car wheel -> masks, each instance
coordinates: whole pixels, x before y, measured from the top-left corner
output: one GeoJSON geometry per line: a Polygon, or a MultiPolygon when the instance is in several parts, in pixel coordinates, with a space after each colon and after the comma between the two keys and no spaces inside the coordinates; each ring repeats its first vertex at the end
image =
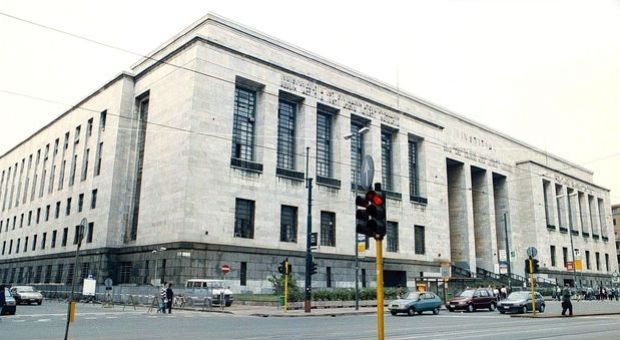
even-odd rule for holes
{"type": "Polygon", "coordinates": [[[412,307],[408,309],[408,314],[409,316],[413,316],[415,313],[415,308],[412,307]]]}
{"type": "Polygon", "coordinates": [[[454,312],[456,310],[452,309],[449,309],[449,312],[454,312]]]}
{"type": "Polygon", "coordinates": [[[495,311],[496,307],[495,303],[491,303],[489,309],[491,311],[495,311]]]}
{"type": "Polygon", "coordinates": [[[539,311],[540,313],[544,313],[545,307],[544,303],[543,305],[542,303],[540,307],[539,306],[539,311]]]}
{"type": "Polygon", "coordinates": [[[391,311],[391,315],[395,316],[396,314],[397,316],[397,312],[395,311],[391,311]]]}
{"type": "Polygon", "coordinates": [[[527,307],[528,306],[523,306],[521,312],[525,314],[526,313],[528,312],[527,307]]]}
{"type": "Polygon", "coordinates": [[[227,301],[225,305],[226,307],[230,307],[232,305],[232,301],[227,301]]]}
{"type": "Polygon", "coordinates": [[[470,312],[474,312],[474,308],[473,304],[471,304],[467,306],[467,311],[470,312]]]}
{"type": "Polygon", "coordinates": [[[42,301],[38,301],[37,304],[40,305],[42,304],[42,301]]]}
{"type": "Polygon", "coordinates": [[[436,315],[438,315],[440,311],[439,307],[435,307],[433,310],[433,314],[436,315]]]}

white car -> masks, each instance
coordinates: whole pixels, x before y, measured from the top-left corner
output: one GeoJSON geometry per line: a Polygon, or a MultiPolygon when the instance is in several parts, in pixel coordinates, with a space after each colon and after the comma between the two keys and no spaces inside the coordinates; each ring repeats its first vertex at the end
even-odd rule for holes
{"type": "Polygon", "coordinates": [[[26,304],[36,303],[41,306],[43,299],[43,295],[32,286],[13,286],[10,290],[12,295],[15,300],[17,304],[26,304]]]}
{"type": "Polygon", "coordinates": [[[224,281],[212,279],[191,279],[186,282],[185,291],[186,299],[191,298],[187,301],[192,305],[194,299],[204,299],[209,298],[212,305],[219,305],[223,304],[227,307],[231,306],[234,300],[233,294],[231,290],[225,286],[224,281]]]}

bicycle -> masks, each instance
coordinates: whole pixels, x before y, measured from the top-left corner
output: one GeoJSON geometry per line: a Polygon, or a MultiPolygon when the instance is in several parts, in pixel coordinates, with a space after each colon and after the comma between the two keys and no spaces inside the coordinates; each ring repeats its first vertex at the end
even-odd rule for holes
{"type": "Polygon", "coordinates": [[[190,297],[183,295],[177,295],[173,297],[173,306],[177,308],[182,308],[187,305],[192,305],[191,301],[191,297],[190,297]]]}

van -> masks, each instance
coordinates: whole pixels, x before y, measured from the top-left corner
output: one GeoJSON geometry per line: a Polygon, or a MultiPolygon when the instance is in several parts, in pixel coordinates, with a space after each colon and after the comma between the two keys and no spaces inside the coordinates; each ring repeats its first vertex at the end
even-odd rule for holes
{"type": "Polygon", "coordinates": [[[223,280],[209,279],[191,279],[186,282],[185,289],[185,295],[193,300],[198,299],[211,298],[211,305],[222,305],[221,301],[223,300],[226,307],[230,307],[234,300],[232,292],[227,286],[226,288],[223,280]]]}

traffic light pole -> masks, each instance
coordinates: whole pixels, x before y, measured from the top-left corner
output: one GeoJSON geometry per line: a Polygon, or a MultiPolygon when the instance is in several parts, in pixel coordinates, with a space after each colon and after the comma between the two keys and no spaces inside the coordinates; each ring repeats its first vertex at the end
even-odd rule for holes
{"type": "Polygon", "coordinates": [[[384,340],[384,314],[383,275],[383,268],[382,245],[382,240],[378,239],[376,241],[376,253],[377,289],[377,316],[378,338],[380,340],[384,340]]]}
{"type": "Polygon", "coordinates": [[[312,285],[311,280],[312,254],[311,246],[312,230],[312,178],[309,178],[308,166],[309,154],[309,146],[306,149],[306,186],[308,190],[308,196],[307,227],[306,243],[305,284],[304,311],[306,313],[311,313],[311,295],[312,285]]]}
{"type": "Polygon", "coordinates": [[[529,268],[528,272],[529,272],[530,283],[531,289],[532,311],[534,316],[536,313],[535,303],[536,301],[535,297],[534,282],[534,276],[533,271],[534,273],[533,265],[533,261],[531,256],[530,255],[528,262],[529,268]]]}

